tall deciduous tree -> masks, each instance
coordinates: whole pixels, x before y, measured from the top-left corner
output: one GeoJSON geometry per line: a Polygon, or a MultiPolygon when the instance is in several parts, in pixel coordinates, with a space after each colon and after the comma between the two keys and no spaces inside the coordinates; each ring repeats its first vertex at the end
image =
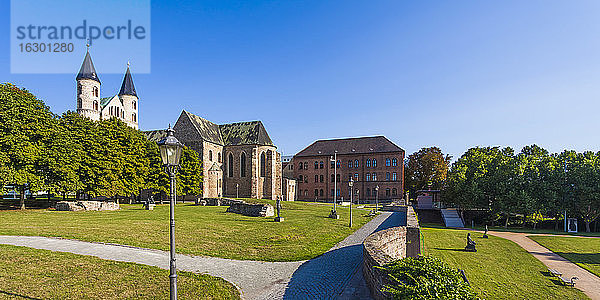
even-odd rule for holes
{"type": "Polygon", "coordinates": [[[437,189],[441,188],[443,183],[446,179],[448,170],[450,165],[451,157],[443,154],[440,148],[437,147],[421,148],[419,151],[409,155],[405,163],[405,167],[404,171],[405,177],[405,183],[410,192],[413,196],[417,190],[423,189],[429,186],[432,188],[437,189]]]}

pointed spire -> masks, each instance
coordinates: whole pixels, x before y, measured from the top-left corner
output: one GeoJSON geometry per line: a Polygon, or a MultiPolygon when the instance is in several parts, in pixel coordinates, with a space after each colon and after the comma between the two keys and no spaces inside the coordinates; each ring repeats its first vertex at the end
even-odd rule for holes
{"type": "Polygon", "coordinates": [[[89,53],[89,44],[87,44],[88,49],[86,50],[86,54],[84,60],[82,64],[79,72],[76,78],[77,80],[82,79],[89,79],[94,80],[100,83],[100,81],[98,77],[93,63],[91,57],[89,53]]]}
{"type": "Polygon", "coordinates": [[[123,80],[119,95],[128,95],[137,96],[131,73],[130,74],[129,61],[127,64],[127,70],[123,80]]]}

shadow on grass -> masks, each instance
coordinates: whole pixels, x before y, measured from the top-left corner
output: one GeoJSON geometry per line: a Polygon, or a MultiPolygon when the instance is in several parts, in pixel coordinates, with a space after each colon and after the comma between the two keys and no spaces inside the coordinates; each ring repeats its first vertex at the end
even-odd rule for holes
{"type": "Polygon", "coordinates": [[[465,251],[465,249],[463,248],[455,249],[457,248],[431,248],[435,250],[447,251],[464,252],[471,252],[469,251],[465,251]]]}
{"type": "Polygon", "coordinates": [[[9,296],[16,297],[24,299],[28,299],[41,300],[40,298],[35,298],[27,296],[14,293],[4,291],[0,290],[0,295],[5,295],[9,296]]]}
{"type": "Polygon", "coordinates": [[[579,263],[593,265],[600,265],[600,253],[583,253],[563,252],[553,252],[556,254],[574,263],[579,263]]]}

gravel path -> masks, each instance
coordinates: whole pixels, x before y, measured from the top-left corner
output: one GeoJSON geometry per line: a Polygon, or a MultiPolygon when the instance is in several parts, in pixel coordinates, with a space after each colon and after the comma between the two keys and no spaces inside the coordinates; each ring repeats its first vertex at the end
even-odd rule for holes
{"type": "MultiPolygon", "coordinates": [[[[369,222],[324,254],[308,261],[290,262],[266,262],[233,260],[220,258],[183,255],[177,255],[177,264],[178,270],[207,274],[223,278],[237,286],[245,299],[369,299],[360,268],[362,261],[362,243],[367,236],[375,231],[395,226],[404,225],[406,219],[403,213],[384,212],[369,222]]],[[[0,244],[4,244],[94,256],[109,260],[130,262],[154,266],[164,269],[169,269],[169,252],[121,245],[86,242],[66,239],[28,236],[0,236],[0,244]]]]}
{"type": "Polygon", "coordinates": [[[592,299],[596,300],[600,300],[600,278],[586,270],[556,254],[527,237],[527,235],[533,235],[526,233],[502,232],[493,232],[491,231],[487,233],[510,240],[516,243],[543,263],[549,268],[556,270],[562,273],[565,278],[570,278],[574,276],[580,279],[576,281],[575,288],[579,289],[592,299]]]}

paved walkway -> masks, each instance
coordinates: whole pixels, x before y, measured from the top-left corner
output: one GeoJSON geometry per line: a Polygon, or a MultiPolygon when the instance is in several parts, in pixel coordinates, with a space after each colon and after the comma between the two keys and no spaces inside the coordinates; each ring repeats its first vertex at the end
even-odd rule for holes
{"type": "Polygon", "coordinates": [[[490,231],[489,234],[510,240],[516,243],[543,263],[549,268],[556,270],[562,273],[564,277],[569,278],[574,276],[580,278],[576,282],[575,287],[581,290],[589,297],[594,300],[600,300],[600,278],[586,270],[556,254],[527,237],[528,233],[500,232],[490,231]]]}
{"type": "MultiPolygon", "coordinates": [[[[271,262],[245,261],[208,257],[177,255],[177,266],[178,270],[207,274],[223,278],[237,286],[240,290],[244,299],[352,299],[358,298],[369,299],[360,268],[362,261],[362,243],[366,237],[375,231],[404,224],[406,218],[403,213],[384,212],[369,222],[324,254],[308,261],[290,262],[271,262]]],[[[164,269],[169,269],[169,252],[119,245],[87,242],[55,238],[23,236],[0,236],[0,244],[5,244],[94,256],[109,260],[130,262],[154,266],[164,269]]]]}

